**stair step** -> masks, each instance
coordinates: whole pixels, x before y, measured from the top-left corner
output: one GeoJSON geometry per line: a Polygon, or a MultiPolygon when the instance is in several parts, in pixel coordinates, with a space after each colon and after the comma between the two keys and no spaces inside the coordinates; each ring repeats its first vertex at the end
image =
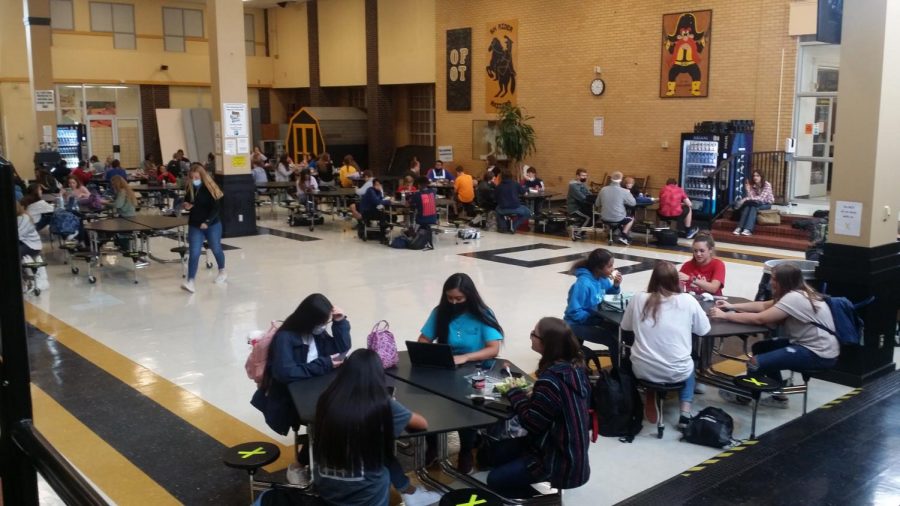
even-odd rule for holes
{"type": "Polygon", "coordinates": [[[800,239],[776,235],[760,234],[755,233],[752,236],[734,235],[729,231],[718,230],[714,229],[712,233],[713,238],[718,242],[726,242],[730,243],[778,248],[795,251],[806,251],[810,246],[810,241],[806,238],[800,239]]]}

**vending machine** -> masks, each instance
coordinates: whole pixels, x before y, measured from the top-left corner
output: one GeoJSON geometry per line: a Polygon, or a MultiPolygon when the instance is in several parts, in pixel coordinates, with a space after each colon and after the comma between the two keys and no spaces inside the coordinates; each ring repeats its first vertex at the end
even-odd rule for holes
{"type": "Polygon", "coordinates": [[[716,215],[723,207],[727,206],[728,184],[723,184],[722,171],[718,171],[720,161],[725,158],[723,137],[719,135],[706,133],[683,133],[681,137],[681,150],[679,184],[684,190],[692,204],[694,216],[700,219],[708,219],[716,215]],[[724,185],[724,196],[722,189],[724,185]]]}
{"type": "Polygon", "coordinates": [[[58,150],[62,159],[66,162],[67,167],[71,170],[77,167],[79,160],[83,160],[87,149],[87,129],[85,124],[66,124],[57,126],[58,150]]]}

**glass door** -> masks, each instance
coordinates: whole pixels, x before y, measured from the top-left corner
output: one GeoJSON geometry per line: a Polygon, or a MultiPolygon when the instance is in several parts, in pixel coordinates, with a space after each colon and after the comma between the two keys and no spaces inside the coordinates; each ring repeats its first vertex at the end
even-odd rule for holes
{"type": "Polygon", "coordinates": [[[114,139],[113,118],[108,116],[88,116],[88,144],[90,153],[98,157],[100,161],[104,161],[109,155],[114,155],[114,151],[113,147],[115,143],[114,139]]]}
{"type": "Polygon", "coordinates": [[[136,118],[123,118],[112,116],[93,116],[88,116],[88,129],[89,151],[103,160],[110,155],[119,160],[123,168],[132,169],[139,167],[142,159],[142,145],[140,120],[136,118]]]}

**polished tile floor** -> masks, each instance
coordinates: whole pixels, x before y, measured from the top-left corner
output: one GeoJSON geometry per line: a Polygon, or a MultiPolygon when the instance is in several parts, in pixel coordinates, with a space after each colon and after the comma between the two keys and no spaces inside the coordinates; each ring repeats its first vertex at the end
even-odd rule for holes
{"type": "MultiPolygon", "coordinates": [[[[290,441],[272,433],[249,401],[255,387],[242,368],[249,350],[246,334],[287,316],[308,293],[322,292],[350,315],[354,347],[365,346],[365,336],[377,321],[387,319],[398,341],[416,338],[431,308],[438,302],[443,281],[455,271],[471,274],[486,302],[493,308],[506,334],[501,354],[524,369],[535,368],[538,357],[530,350],[529,333],[540,316],[561,316],[572,278],[564,274],[574,256],[604,245],[529,234],[507,235],[486,232],[480,240],[457,244],[450,234],[439,238],[435,251],[401,251],[358,240],[347,222],[330,220],[313,232],[302,227],[292,228],[265,213],[259,225],[278,232],[223,240],[235,248],[226,252],[228,284],[214,285],[215,270],[202,269],[197,278],[197,292],[191,295],[178,288],[182,280],[180,264],[155,264],[137,272],[138,284],[132,282],[131,262],[111,262],[98,271],[98,283],[89,284],[84,274],[72,275],[58,251],[48,253],[51,287],[38,297],[28,296],[30,321],[48,334],[55,335],[50,319],[71,330],[59,340],[105,369],[121,367],[111,374],[227,446],[240,437],[267,437],[286,445],[290,441]]],[[[630,445],[605,437],[591,447],[592,478],[586,486],[566,493],[566,504],[612,504],[655,485],[715,455],[718,450],[679,442],[672,427],[660,441],[646,423],[644,432],[630,445]]],[[[688,252],[613,246],[617,267],[632,266],[622,285],[627,292],[645,289],[654,259],[681,261],[688,259],[688,252]]],[[[762,271],[761,258],[792,256],[793,252],[747,247],[756,261],[727,259],[726,295],[753,298],[762,271]]],[[[749,434],[749,408],[723,404],[713,389],[695,400],[695,411],[709,405],[722,406],[736,419],[735,436],[742,439],[749,434]]],[[[800,403],[793,400],[789,410],[760,409],[757,432],[766,433],[800,415],[800,403]]],[[[810,410],[850,391],[847,387],[813,380],[810,396],[810,410]]],[[[159,237],[151,243],[156,254],[166,257],[173,241],[159,237]]],[[[669,402],[665,418],[671,425],[677,420],[677,403],[669,402]]],[[[130,502],[104,490],[122,504],[130,502]]],[[[88,382],[78,388],[93,388],[88,382]]]]}

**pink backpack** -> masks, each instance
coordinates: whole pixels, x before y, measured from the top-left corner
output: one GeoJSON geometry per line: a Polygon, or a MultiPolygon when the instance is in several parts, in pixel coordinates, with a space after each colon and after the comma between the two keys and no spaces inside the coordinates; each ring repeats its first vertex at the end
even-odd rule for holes
{"type": "Polygon", "coordinates": [[[252,349],[245,363],[245,369],[249,378],[255,381],[258,388],[262,382],[265,373],[270,345],[274,336],[277,332],[283,322],[281,321],[272,321],[269,328],[263,336],[250,342],[252,349]]]}
{"type": "Polygon", "coordinates": [[[390,332],[388,322],[384,320],[377,322],[367,337],[367,348],[377,353],[380,358],[385,369],[391,368],[398,364],[399,358],[394,335],[390,332]]]}

